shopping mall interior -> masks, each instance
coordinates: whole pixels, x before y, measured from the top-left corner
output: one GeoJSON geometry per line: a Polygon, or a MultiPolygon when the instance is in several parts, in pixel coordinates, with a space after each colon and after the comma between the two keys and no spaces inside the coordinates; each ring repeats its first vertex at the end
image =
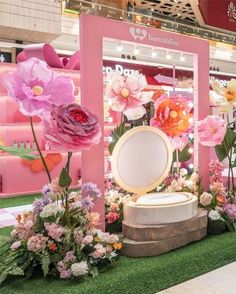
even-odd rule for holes
{"type": "Polygon", "coordinates": [[[236,20],[236,0],[9,0],[0,0],[0,294],[55,293],[62,294],[133,294],[236,294],[236,283],[234,275],[236,268],[236,20]]]}

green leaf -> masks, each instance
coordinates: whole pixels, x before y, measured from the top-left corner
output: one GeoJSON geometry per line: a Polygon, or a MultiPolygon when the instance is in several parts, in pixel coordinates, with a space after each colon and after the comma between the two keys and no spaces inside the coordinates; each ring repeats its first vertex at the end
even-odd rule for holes
{"type": "Polygon", "coordinates": [[[215,151],[217,156],[219,160],[219,161],[223,161],[228,155],[230,150],[234,145],[234,143],[236,139],[236,134],[232,129],[228,128],[223,141],[221,144],[215,146],[215,151]]]}
{"type": "Polygon", "coordinates": [[[128,131],[128,128],[126,126],[124,121],[119,125],[112,131],[110,136],[112,137],[112,142],[109,144],[108,149],[111,155],[112,153],[114,148],[119,139],[128,131]]]}
{"type": "Polygon", "coordinates": [[[90,271],[89,271],[93,278],[97,276],[98,276],[99,273],[98,272],[97,266],[96,268],[95,266],[91,268],[90,271]]]}
{"type": "Polygon", "coordinates": [[[49,254],[48,252],[44,252],[41,256],[41,262],[42,268],[44,275],[44,277],[46,277],[49,271],[49,267],[50,263],[51,263],[49,254]]]}
{"type": "MultiPolygon", "coordinates": [[[[178,151],[179,162],[185,162],[189,160],[190,160],[190,159],[192,155],[192,154],[188,152],[189,148],[190,148],[190,144],[187,144],[182,151],[181,153],[178,149],[178,151]]],[[[173,162],[176,162],[176,151],[174,151],[173,154],[173,162]]]]}
{"type": "Polygon", "coordinates": [[[38,156],[31,154],[30,153],[34,150],[27,148],[19,148],[4,146],[0,145],[0,150],[4,151],[14,156],[17,156],[24,159],[29,160],[33,160],[37,158],[38,156]]]}
{"type": "Polygon", "coordinates": [[[66,168],[63,168],[59,178],[59,186],[62,187],[69,187],[72,181],[72,180],[67,171],[66,172],[66,168]]]}

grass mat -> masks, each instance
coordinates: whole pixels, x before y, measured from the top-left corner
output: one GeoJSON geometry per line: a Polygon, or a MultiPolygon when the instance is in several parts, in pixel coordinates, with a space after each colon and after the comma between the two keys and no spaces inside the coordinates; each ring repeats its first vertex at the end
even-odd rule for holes
{"type": "Polygon", "coordinates": [[[226,233],[221,235],[208,237],[200,241],[168,253],[156,257],[136,258],[120,257],[116,267],[106,272],[102,273],[96,278],[89,278],[81,283],[74,281],[64,281],[53,278],[44,279],[38,274],[28,280],[21,278],[16,278],[8,279],[0,289],[0,293],[5,294],[30,294],[34,293],[41,294],[102,294],[153,294],[159,291],[225,265],[236,260],[236,234],[232,233],[226,233]]]}
{"type": "Polygon", "coordinates": [[[8,198],[0,198],[0,208],[4,208],[11,207],[19,206],[23,205],[32,204],[35,199],[35,198],[39,198],[42,195],[40,194],[35,194],[31,195],[26,195],[14,197],[8,198]]]}

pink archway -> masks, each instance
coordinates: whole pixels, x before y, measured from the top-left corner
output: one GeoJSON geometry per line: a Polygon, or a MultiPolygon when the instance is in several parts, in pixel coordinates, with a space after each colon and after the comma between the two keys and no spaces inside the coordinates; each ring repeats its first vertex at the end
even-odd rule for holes
{"type": "MultiPolygon", "coordinates": [[[[123,41],[133,42],[187,53],[193,55],[194,85],[194,120],[196,121],[205,117],[209,111],[209,46],[208,41],[179,34],[163,31],[158,29],[141,26],[133,24],[85,14],[82,14],[80,18],[80,49],[81,91],[81,101],[83,106],[88,107],[91,111],[97,115],[103,128],[104,127],[103,110],[103,75],[102,71],[103,59],[103,38],[110,38],[123,41]]],[[[104,186],[104,143],[102,139],[100,144],[94,147],[89,151],[82,152],[82,171],[84,181],[91,181],[96,182],[103,192],[104,186]]],[[[195,166],[198,166],[199,172],[203,180],[203,185],[206,186],[208,181],[208,173],[209,149],[198,144],[195,131],[194,162],[195,166]]],[[[101,198],[96,208],[101,214],[103,227],[104,227],[104,198],[101,198]]]]}

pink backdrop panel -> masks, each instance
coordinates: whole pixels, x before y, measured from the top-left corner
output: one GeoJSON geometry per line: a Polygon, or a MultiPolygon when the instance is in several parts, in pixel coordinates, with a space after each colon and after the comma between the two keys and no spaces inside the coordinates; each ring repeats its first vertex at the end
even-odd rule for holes
{"type": "MultiPolygon", "coordinates": [[[[142,26],[90,15],[82,14],[80,18],[80,40],[81,80],[81,103],[97,115],[102,126],[104,129],[103,112],[103,76],[102,72],[103,46],[103,39],[107,38],[147,45],[193,54],[194,58],[194,92],[195,120],[201,119],[209,113],[209,45],[208,41],[203,40],[157,29],[142,26]]],[[[94,181],[103,191],[104,175],[104,160],[103,141],[97,146],[92,148],[90,151],[82,153],[82,165],[83,181],[94,181]]],[[[203,179],[203,184],[206,186],[208,182],[208,172],[209,150],[199,145],[197,141],[197,137],[195,132],[195,151],[198,153],[195,157],[195,165],[198,166],[200,174],[203,179]]],[[[104,199],[101,199],[96,208],[101,214],[104,228],[104,199]]]]}

